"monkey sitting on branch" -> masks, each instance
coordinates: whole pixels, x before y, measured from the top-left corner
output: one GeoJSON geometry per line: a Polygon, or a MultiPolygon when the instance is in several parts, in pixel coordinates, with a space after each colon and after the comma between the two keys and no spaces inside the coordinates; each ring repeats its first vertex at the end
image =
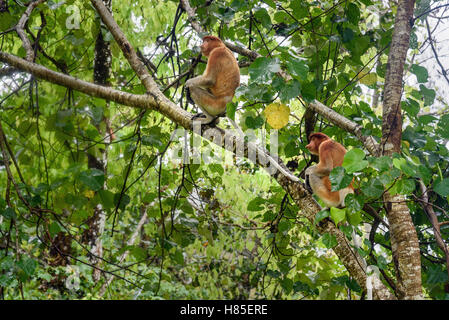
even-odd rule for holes
{"type": "Polygon", "coordinates": [[[240,72],[238,64],[233,54],[218,37],[208,35],[204,37],[201,47],[201,53],[208,58],[206,69],[202,75],[186,81],[185,86],[189,90],[190,96],[198,107],[202,110],[203,114],[194,115],[204,124],[209,124],[214,121],[217,117],[225,116],[226,110],[226,104],[232,101],[236,89],[240,84],[240,72]]]}

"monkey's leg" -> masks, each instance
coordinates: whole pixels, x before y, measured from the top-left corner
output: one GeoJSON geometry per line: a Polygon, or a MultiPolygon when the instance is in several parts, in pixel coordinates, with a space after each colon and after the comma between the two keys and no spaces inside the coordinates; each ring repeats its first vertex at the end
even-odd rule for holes
{"type": "MultiPolygon", "coordinates": [[[[202,124],[208,124],[214,121],[218,117],[224,113],[226,109],[226,103],[220,98],[215,97],[215,96],[205,89],[198,87],[190,87],[190,95],[193,100],[198,107],[203,111],[204,118],[199,118],[202,124]]],[[[195,117],[199,117],[201,115],[195,115],[195,117]]]]}

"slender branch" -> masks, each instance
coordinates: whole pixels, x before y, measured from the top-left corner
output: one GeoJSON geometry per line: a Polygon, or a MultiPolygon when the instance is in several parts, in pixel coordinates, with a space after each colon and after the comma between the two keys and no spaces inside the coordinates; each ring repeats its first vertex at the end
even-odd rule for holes
{"type": "Polygon", "coordinates": [[[32,12],[37,6],[45,1],[46,0],[36,0],[28,5],[28,7],[20,19],[15,28],[16,31],[18,35],[22,41],[22,44],[26,52],[26,60],[30,61],[34,61],[35,57],[35,54],[30,41],[24,31],[25,25],[28,21],[29,18],[32,12]]]}
{"type": "Polygon", "coordinates": [[[414,16],[413,22],[414,22],[418,19],[425,15],[430,13],[430,12],[434,11],[443,7],[445,7],[449,6],[449,4],[444,4],[446,5],[441,5],[430,9],[422,13],[415,17],[414,16]]]}
{"type": "Polygon", "coordinates": [[[428,191],[423,181],[420,179],[418,180],[422,194],[420,197],[420,203],[424,210],[433,228],[435,238],[437,244],[443,252],[445,256],[447,273],[449,278],[449,247],[445,244],[441,234],[440,228],[440,224],[432,206],[429,202],[428,195],[428,191]]]}
{"type": "Polygon", "coordinates": [[[443,76],[449,84],[449,80],[446,69],[445,69],[440,60],[435,47],[433,43],[432,35],[430,29],[429,22],[428,24],[428,19],[425,20],[426,24],[426,28],[428,33],[429,41],[431,48],[434,54],[436,60],[441,69],[442,74],[443,76]]]}

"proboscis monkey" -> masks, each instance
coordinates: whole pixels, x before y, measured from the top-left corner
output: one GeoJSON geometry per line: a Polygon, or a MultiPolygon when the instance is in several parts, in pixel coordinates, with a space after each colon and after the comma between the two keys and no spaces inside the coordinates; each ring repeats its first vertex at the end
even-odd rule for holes
{"type": "Polygon", "coordinates": [[[202,110],[205,117],[200,118],[201,114],[197,115],[203,125],[210,123],[217,117],[225,115],[226,109],[226,104],[232,101],[236,89],[240,84],[240,72],[238,64],[233,54],[224,44],[219,37],[212,36],[204,36],[201,48],[201,52],[208,60],[206,68],[203,75],[187,80],[185,86],[189,89],[191,97],[197,106],[202,110]]]}
{"type": "Polygon", "coordinates": [[[306,147],[312,154],[320,156],[318,164],[308,168],[305,173],[306,177],[306,185],[310,187],[315,195],[316,194],[328,207],[336,207],[341,208],[345,206],[344,201],[347,194],[354,193],[354,189],[352,183],[346,188],[336,191],[331,191],[331,183],[329,177],[329,175],[333,168],[342,165],[346,149],[339,143],[331,139],[326,134],[319,132],[310,134],[309,143],[306,147]]]}

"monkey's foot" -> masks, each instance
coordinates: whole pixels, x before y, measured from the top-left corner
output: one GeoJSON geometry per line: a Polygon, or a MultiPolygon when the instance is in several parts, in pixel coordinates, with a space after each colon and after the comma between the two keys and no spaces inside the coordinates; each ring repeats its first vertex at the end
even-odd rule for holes
{"type": "Polygon", "coordinates": [[[219,118],[219,116],[216,117],[208,116],[202,113],[197,113],[199,114],[195,114],[192,118],[192,121],[195,121],[197,118],[201,123],[203,125],[217,126],[215,125],[218,124],[219,118]]]}
{"type": "Polygon", "coordinates": [[[202,113],[197,113],[199,114],[195,114],[192,118],[192,120],[194,120],[198,118],[202,118],[206,119],[208,117],[202,113]]]}

